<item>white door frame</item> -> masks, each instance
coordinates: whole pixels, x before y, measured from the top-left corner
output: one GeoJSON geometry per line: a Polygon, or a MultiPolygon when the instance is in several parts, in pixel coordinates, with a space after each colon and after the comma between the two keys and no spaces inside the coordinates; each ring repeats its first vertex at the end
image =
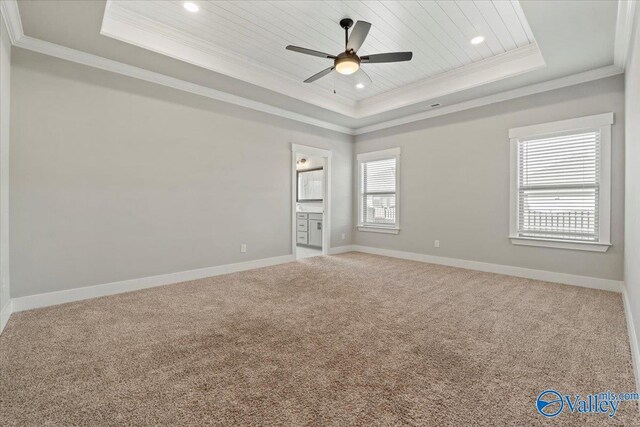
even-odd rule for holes
{"type": "Polygon", "coordinates": [[[330,223],[331,189],[331,162],[332,152],[328,150],[307,146],[292,143],[291,147],[292,153],[292,170],[291,213],[292,245],[292,256],[297,259],[297,249],[296,202],[297,196],[296,192],[297,186],[296,161],[297,155],[302,155],[323,158],[325,163],[324,168],[323,222],[322,231],[322,254],[327,256],[330,245],[331,227],[330,223]]]}

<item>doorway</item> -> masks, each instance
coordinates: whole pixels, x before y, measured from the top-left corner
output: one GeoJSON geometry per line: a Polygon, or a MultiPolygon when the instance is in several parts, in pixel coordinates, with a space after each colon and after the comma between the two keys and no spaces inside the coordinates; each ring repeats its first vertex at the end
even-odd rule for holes
{"type": "Polygon", "coordinates": [[[327,254],[330,242],[330,173],[331,151],[296,144],[292,144],[292,253],[296,259],[308,258],[327,254]]]}

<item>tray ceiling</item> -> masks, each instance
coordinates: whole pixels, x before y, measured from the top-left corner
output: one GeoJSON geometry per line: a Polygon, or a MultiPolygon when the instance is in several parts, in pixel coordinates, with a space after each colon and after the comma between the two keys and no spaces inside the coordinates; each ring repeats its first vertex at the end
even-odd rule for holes
{"type": "Polygon", "coordinates": [[[450,1],[226,1],[195,1],[200,11],[193,13],[185,10],[183,1],[108,1],[103,20],[101,34],[264,87],[352,117],[364,117],[492,82],[545,66],[526,18],[518,2],[498,0],[450,1]],[[288,43],[336,54],[344,50],[344,33],[337,22],[344,17],[371,22],[373,26],[359,54],[368,54],[410,50],[415,53],[411,62],[391,64],[364,64],[364,68],[373,81],[362,89],[355,88],[359,77],[333,73],[311,84],[303,84],[303,80],[330,65],[331,60],[298,54],[284,49],[288,43]],[[473,45],[469,40],[479,35],[484,37],[484,43],[473,45]]]}

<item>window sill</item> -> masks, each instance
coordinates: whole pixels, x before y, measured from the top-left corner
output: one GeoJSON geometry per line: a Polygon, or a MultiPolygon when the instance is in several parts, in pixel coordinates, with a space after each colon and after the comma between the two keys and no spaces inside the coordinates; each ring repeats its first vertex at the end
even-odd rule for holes
{"type": "Polygon", "coordinates": [[[358,231],[371,232],[379,233],[392,234],[398,234],[400,230],[399,228],[387,227],[364,226],[363,226],[361,226],[363,225],[357,226],[358,231]]]}
{"type": "Polygon", "coordinates": [[[533,246],[542,247],[563,249],[578,250],[597,252],[606,252],[611,244],[612,243],[592,242],[584,242],[566,241],[546,239],[537,238],[521,237],[510,236],[511,243],[515,245],[533,246]]]}

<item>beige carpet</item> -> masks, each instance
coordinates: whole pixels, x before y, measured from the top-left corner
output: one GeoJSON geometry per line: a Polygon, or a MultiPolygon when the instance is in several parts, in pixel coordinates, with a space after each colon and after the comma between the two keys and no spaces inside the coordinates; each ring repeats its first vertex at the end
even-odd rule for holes
{"type": "Polygon", "coordinates": [[[379,425],[477,426],[580,425],[640,425],[636,402],[622,403],[616,416],[562,414],[554,420],[543,419],[534,408],[537,394],[550,387],[565,392],[633,391],[634,384],[622,302],[619,294],[356,253],[313,258],[294,263],[14,314],[0,338],[0,426],[83,425],[296,425],[374,426],[379,425]]]}

